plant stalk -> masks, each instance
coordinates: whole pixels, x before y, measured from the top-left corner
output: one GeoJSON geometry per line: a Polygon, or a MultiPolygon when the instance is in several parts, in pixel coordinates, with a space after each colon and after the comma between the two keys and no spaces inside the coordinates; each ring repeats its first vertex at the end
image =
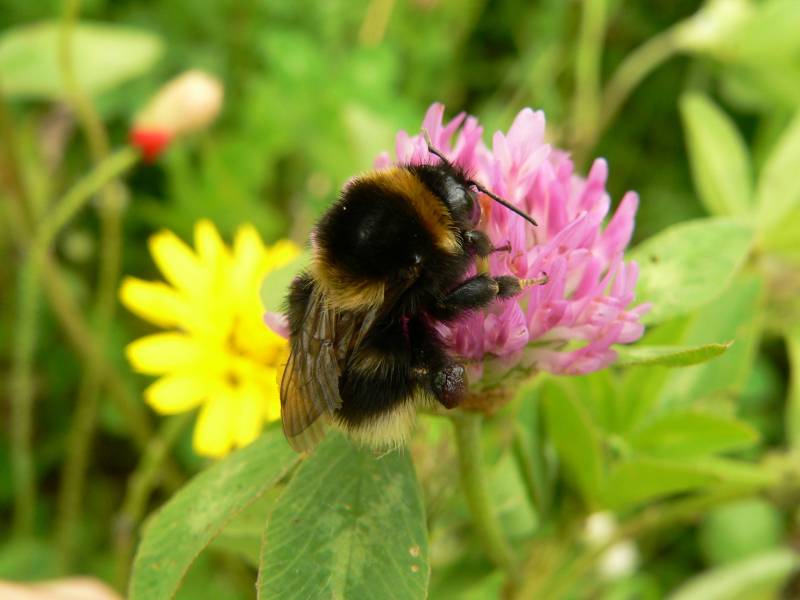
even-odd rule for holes
{"type": "Polygon", "coordinates": [[[657,506],[646,509],[637,515],[622,523],[606,541],[596,546],[587,546],[567,565],[552,570],[549,576],[542,582],[534,580],[534,586],[523,586],[517,596],[520,600],[533,597],[552,598],[568,597],[571,587],[582,578],[586,577],[602,556],[615,545],[626,540],[634,540],[643,535],[699,519],[710,509],[734,500],[750,496],[760,491],[760,487],[740,486],[727,486],[704,495],[676,501],[665,506],[657,506]]]}
{"type": "Polygon", "coordinates": [[[586,151],[584,132],[597,130],[599,125],[601,96],[601,73],[603,48],[607,16],[607,0],[584,0],[577,46],[574,72],[575,92],[572,119],[572,147],[576,160],[580,164],[586,151]]]}
{"type": "Polygon", "coordinates": [[[18,537],[32,536],[34,530],[35,510],[37,503],[35,464],[32,445],[34,402],[33,364],[35,353],[40,295],[34,262],[29,254],[24,257],[19,271],[17,316],[14,331],[14,347],[12,360],[10,429],[11,433],[11,458],[14,501],[13,532],[18,537]]]}
{"type": "Polygon", "coordinates": [[[115,524],[116,579],[117,589],[126,590],[131,567],[136,538],[136,531],[147,509],[147,504],[159,478],[163,476],[163,466],[169,452],[181,434],[194,418],[194,414],[190,412],[165,419],[158,434],[150,439],[136,468],[129,478],[125,496],[115,524]]]}
{"type": "MultiPolygon", "coordinates": [[[[103,384],[100,367],[96,360],[84,361],[84,370],[79,389],[77,402],[68,438],[67,452],[63,468],[58,503],[58,519],[56,528],[60,560],[64,571],[68,571],[72,557],[76,555],[75,548],[89,454],[95,430],[98,399],[103,384]]],[[[115,308],[115,293],[119,277],[121,257],[121,220],[122,200],[115,179],[111,179],[100,188],[99,205],[101,228],[98,287],[95,300],[96,340],[101,349],[105,347],[115,308]]],[[[72,46],[73,32],[80,9],[80,0],[65,0],[60,39],[60,64],[64,86],[85,133],[95,165],[101,164],[108,158],[110,150],[107,131],[91,99],[82,89],[76,76],[72,46]]]]}
{"type": "Polygon", "coordinates": [[[40,271],[48,261],[50,248],[60,230],[69,220],[105,182],[126,170],[138,159],[138,153],[131,148],[125,148],[100,165],[72,188],[66,194],[44,218],[26,252],[20,271],[19,296],[19,309],[15,330],[14,354],[12,358],[12,395],[11,399],[12,439],[12,459],[15,496],[14,532],[19,535],[30,535],[33,530],[36,496],[34,466],[32,448],[34,391],[33,378],[33,361],[35,353],[37,320],[38,312],[40,271]]]}
{"type": "Polygon", "coordinates": [[[627,56],[619,66],[609,81],[603,94],[602,106],[603,110],[598,132],[595,136],[595,140],[610,123],[634,89],[655,69],[678,52],[679,48],[675,40],[676,27],[674,26],[649,39],[627,56]]]}
{"type": "MultiPolygon", "coordinates": [[[[109,394],[129,426],[131,439],[141,451],[145,448],[152,434],[151,426],[142,406],[129,391],[123,377],[113,364],[103,353],[86,321],[73,298],[73,294],[60,272],[57,265],[49,253],[39,254],[39,264],[36,269],[41,279],[47,300],[68,340],[83,361],[93,360],[98,364],[103,380],[107,382],[109,394]]],[[[33,245],[31,228],[19,198],[11,194],[6,205],[10,223],[10,235],[20,252],[29,252],[33,245]]],[[[174,463],[168,461],[164,469],[164,476],[169,488],[173,490],[179,488],[185,478],[174,463]]],[[[21,193],[17,187],[14,193],[21,193]]]]}
{"type": "Polygon", "coordinates": [[[539,518],[544,520],[550,512],[552,501],[551,477],[547,469],[547,462],[540,440],[535,440],[531,444],[522,431],[520,425],[516,423],[512,447],[513,455],[518,465],[527,494],[539,518]]]}
{"type": "Polygon", "coordinates": [[[481,436],[482,414],[473,412],[462,412],[452,416],[459,462],[460,481],[475,528],[484,550],[490,561],[507,573],[513,582],[517,577],[517,563],[510,546],[504,536],[490,497],[481,444],[481,436]]]}

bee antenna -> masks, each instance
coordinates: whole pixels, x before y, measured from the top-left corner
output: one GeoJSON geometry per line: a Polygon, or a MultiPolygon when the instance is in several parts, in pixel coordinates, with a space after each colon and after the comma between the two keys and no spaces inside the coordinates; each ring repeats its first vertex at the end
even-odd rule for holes
{"type": "Polygon", "coordinates": [[[538,223],[533,218],[510,203],[487,189],[487,188],[478,182],[473,180],[467,182],[481,192],[526,220],[534,226],[538,226],[538,223]]]}
{"type": "MultiPolygon", "coordinates": [[[[479,190],[479,191],[523,218],[533,225],[538,227],[538,223],[530,216],[517,208],[507,201],[487,189],[486,187],[474,180],[469,180],[467,183],[479,190]]],[[[434,146],[427,128],[423,127],[422,132],[423,137],[427,145],[428,151],[438,157],[447,164],[450,164],[449,159],[439,150],[434,146]]]]}
{"type": "Polygon", "coordinates": [[[451,164],[450,163],[449,159],[439,150],[433,145],[430,135],[426,127],[422,127],[422,133],[423,137],[427,145],[428,151],[438,157],[447,164],[451,164]]]}

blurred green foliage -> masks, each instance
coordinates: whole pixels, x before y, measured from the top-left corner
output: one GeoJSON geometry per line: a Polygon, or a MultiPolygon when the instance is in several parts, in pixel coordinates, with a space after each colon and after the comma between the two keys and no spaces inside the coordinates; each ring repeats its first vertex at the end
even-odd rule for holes
{"type": "MultiPolygon", "coordinates": [[[[86,0],[80,21],[99,26],[78,64],[115,147],[125,143],[131,118],[167,78],[190,67],[203,68],[223,79],[226,97],[223,114],[212,129],[176,146],[154,165],[139,165],[125,181],[123,272],[150,277],[155,270],[146,251],[146,236],[164,226],[187,238],[196,219],[210,217],[228,237],[241,222],[253,222],[268,241],[288,236],[304,243],[311,224],[351,175],[369,168],[377,152],[391,147],[397,129],[414,130],[432,100],[479,115],[489,131],[504,128],[525,105],[545,109],[551,141],[571,151],[584,171],[593,156],[605,156],[610,164],[609,190],[614,201],[631,188],[641,196],[633,253],[645,268],[639,297],[657,299],[644,345],[659,348],[626,358],[633,365],[575,379],[540,378],[522,389],[516,401],[489,422],[483,442],[492,496],[504,533],[524,558],[520,598],[770,598],[799,565],[790,543],[798,537],[796,466],[800,435],[800,29],[800,4],[795,0],[628,0],[405,0],[266,0],[170,1],[86,0]],[[622,539],[635,541],[637,567],[603,571],[603,551],[622,539]],[[601,511],[619,525],[597,545],[585,539],[586,518],[601,511]],[[712,362],[695,364],[679,352],[700,346],[722,350],[712,362]],[[80,61],[96,52],[113,54],[120,43],[127,60],[114,63],[80,61]],[[653,352],[674,364],[654,364],[653,352]]],[[[38,496],[32,537],[12,538],[11,408],[0,409],[0,578],[42,579],[70,572],[89,573],[123,586],[139,526],[120,511],[143,459],[127,415],[102,391],[75,555],[61,556],[54,532],[62,462],[83,363],[48,304],[37,315],[34,450],[38,496]]],[[[40,215],[93,164],[87,144],[64,100],[49,50],[57,44],[18,29],[46,20],[55,28],[64,7],[56,1],[0,0],[0,225],[0,381],[9,381],[25,251],[17,243],[9,203],[14,195],[25,196],[29,215],[40,215]]],[[[411,450],[427,517],[431,598],[493,598],[506,591],[504,575],[485,558],[454,476],[457,469],[448,423],[425,416],[411,450]]],[[[236,507],[209,518],[209,532],[224,532],[193,565],[178,598],[250,598],[262,535],[273,506],[286,511],[283,481],[225,527],[229,519],[258,495],[234,497],[236,507]]],[[[100,220],[94,208],[81,213],[58,239],[56,257],[65,285],[81,307],[88,307],[96,289],[100,220]]],[[[207,465],[191,453],[188,432],[178,433],[170,469],[143,498],[147,514],[171,498],[170,512],[232,464],[217,464],[175,497],[178,484],[207,465]]],[[[141,322],[120,313],[97,350],[122,375],[117,392],[139,399],[145,380],[130,373],[121,355],[124,344],[146,330],[141,322]]],[[[187,567],[210,541],[181,537],[187,567]]],[[[400,486],[416,485],[410,466],[404,462],[400,486]]],[[[286,487],[292,492],[312,484],[301,478],[286,487]]],[[[250,454],[235,459],[255,470],[250,454]]]]}

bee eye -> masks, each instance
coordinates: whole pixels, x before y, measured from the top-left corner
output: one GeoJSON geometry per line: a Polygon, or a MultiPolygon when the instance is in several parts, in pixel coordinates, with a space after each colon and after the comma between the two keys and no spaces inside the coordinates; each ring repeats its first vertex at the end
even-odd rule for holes
{"type": "Polygon", "coordinates": [[[466,192],[469,199],[468,205],[469,209],[468,216],[470,224],[474,227],[479,223],[481,216],[481,206],[479,202],[475,193],[470,190],[466,192]]]}

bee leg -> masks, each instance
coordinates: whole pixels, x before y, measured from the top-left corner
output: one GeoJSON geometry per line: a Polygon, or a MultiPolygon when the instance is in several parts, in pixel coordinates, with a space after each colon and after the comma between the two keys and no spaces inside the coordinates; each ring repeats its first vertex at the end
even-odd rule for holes
{"type": "Polygon", "coordinates": [[[462,365],[455,363],[451,363],[443,367],[433,374],[431,381],[432,391],[440,403],[446,408],[450,409],[459,405],[461,400],[466,393],[466,384],[465,369],[462,365]]]}
{"type": "Polygon", "coordinates": [[[497,247],[493,246],[492,242],[485,233],[477,230],[469,230],[464,233],[464,240],[467,248],[475,253],[479,257],[484,258],[495,252],[510,251],[511,249],[510,243],[497,247]]]}
{"type": "Polygon", "coordinates": [[[422,318],[416,317],[410,320],[408,324],[408,333],[411,346],[413,366],[410,371],[418,385],[428,390],[444,407],[449,409],[459,405],[461,399],[466,392],[466,374],[463,366],[454,362],[448,355],[441,340],[434,329],[422,318]]]}
{"type": "Polygon", "coordinates": [[[500,287],[497,295],[500,298],[509,298],[518,294],[525,288],[535,285],[543,285],[549,283],[549,276],[543,272],[540,277],[531,279],[521,279],[514,276],[499,276],[494,278],[500,287]]]}
{"type": "Polygon", "coordinates": [[[446,321],[457,317],[466,311],[479,309],[485,307],[497,298],[499,294],[503,293],[503,297],[510,297],[514,294],[513,283],[503,278],[494,278],[487,274],[481,273],[465,281],[458,287],[452,291],[439,302],[429,308],[431,315],[438,319],[446,321]]]}

